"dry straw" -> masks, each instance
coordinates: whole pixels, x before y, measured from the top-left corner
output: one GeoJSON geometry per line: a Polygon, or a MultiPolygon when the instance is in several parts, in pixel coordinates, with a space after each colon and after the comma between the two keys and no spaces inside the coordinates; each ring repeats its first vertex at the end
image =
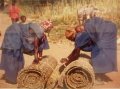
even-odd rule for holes
{"type": "Polygon", "coordinates": [[[56,68],[57,64],[57,60],[54,58],[50,56],[44,56],[42,60],[42,61],[39,62],[39,64],[33,64],[29,66],[28,67],[23,69],[19,72],[17,80],[18,80],[18,88],[24,88],[35,89],[39,89],[37,88],[42,89],[44,89],[46,84],[54,69],[56,68]]]}

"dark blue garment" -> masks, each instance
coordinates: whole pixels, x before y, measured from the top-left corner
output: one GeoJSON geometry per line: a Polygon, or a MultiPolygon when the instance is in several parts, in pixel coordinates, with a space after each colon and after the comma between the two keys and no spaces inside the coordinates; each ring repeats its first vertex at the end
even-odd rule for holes
{"type": "MultiPolygon", "coordinates": [[[[34,55],[34,40],[35,36],[37,36],[40,41],[41,41],[41,40],[44,35],[44,31],[42,27],[35,23],[31,23],[27,24],[26,25],[24,24],[20,24],[20,26],[22,31],[23,39],[23,45],[24,49],[23,47],[24,53],[25,53],[29,55],[34,55]],[[35,34],[35,35],[30,33],[29,32],[29,28],[33,29],[33,30],[35,34]]],[[[49,49],[49,46],[47,38],[45,38],[39,46],[39,51],[42,51],[44,49],[49,49]]]]}
{"type": "Polygon", "coordinates": [[[5,77],[6,81],[10,82],[11,83],[16,83],[17,81],[17,77],[18,73],[24,66],[24,60],[22,51],[18,49],[19,50],[12,50],[4,49],[3,51],[2,49],[1,63],[1,68],[5,70],[5,77]]]}
{"type": "Polygon", "coordinates": [[[80,48],[81,50],[89,52],[93,50],[92,49],[94,46],[94,44],[89,42],[91,42],[91,39],[88,33],[85,31],[86,32],[78,33],[76,34],[75,41],[75,46],[76,48],[80,48]]]}
{"type": "Polygon", "coordinates": [[[20,49],[22,45],[22,39],[21,41],[22,34],[18,23],[14,23],[8,27],[5,33],[4,39],[3,40],[2,47],[0,48],[5,49],[13,49],[11,50],[15,49],[13,50],[20,49]]]}
{"type": "Polygon", "coordinates": [[[22,36],[27,37],[29,36],[29,30],[28,32],[29,28],[29,24],[25,23],[27,24],[21,23],[19,23],[20,28],[22,32],[22,36]]]}
{"type": "Polygon", "coordinates": [[[39,47],[39,51],[46,50],[44,49],[49,49],[49,46],[47,38],[44,38],[42,42],[39,47]]]}
{"type": "Polygon", "coordinates": [[[40,39],[44,34],[44,30],[43,29],[39,24],[35,23],[29,23],[29,28],[30,28],[35,32],[36,36],[40,39]]]}
{"type": "Polygon", "coordinates": [[[22,33],[22,38],[23,48],[22,48],[24,53],[27,53],[25,54],[30,53],[30,51],[34,49],[34,45],[33,47],[32,43],[34,40],[34,38],[30,36],[29,31],[29,24],[27,24],[19,23],[20,28],[22,33]]]}
{"type": "Polygon", "coordinates": [[[117,70],[117,66],[116,51],[116,45],[117,45],[116,43],[117,29],[115,25],[115,24],[110,21],[106,21],[100,18],[96,17],[93,18],[88,20],[87,20],[85,24],[85,29],[88,33],[90,37],[94,42],[95,43],[95,47],[93,49],[91,55],[92,53],[92,59],[93,67],[95,71],[95,73],[105,73],[115,71],[117,70]]]}
{"type": "Polygon", "coordinates": [[[22,37],[20,28],[18,23],[13,23],[11,26],[10,25],[6,31],[3,42],[1,49],[2,49],[1,62],[0,64],[1,68],[5,70],[5,77],[6,81],[13,83],[16,83],[17,77],[18,72],[22,69],[24,65],[24,61],[22,49],[22,37]]]}

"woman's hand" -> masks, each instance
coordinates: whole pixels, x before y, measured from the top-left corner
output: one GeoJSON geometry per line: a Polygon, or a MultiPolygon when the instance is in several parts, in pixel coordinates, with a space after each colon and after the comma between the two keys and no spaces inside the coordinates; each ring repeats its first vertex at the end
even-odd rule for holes
{"type": "Polygon", "coordinates": [[[33,64],[38,64],[39,62],[39,60],[38,59],[34,59],[33,62],[33,64]]]}
{"type": "Polygon", "coordinates": [[[63,58],[59,61],[64,64],[67,63],[68,59],[69,58],[63,58]]]}
{"type": "Polygon", "coordinates": [[[38,59],[34,59],[33,62],[33,64],[38,64],[40,60],[41,62],[42,58],[43,57],[38,57],[38,59]]]}

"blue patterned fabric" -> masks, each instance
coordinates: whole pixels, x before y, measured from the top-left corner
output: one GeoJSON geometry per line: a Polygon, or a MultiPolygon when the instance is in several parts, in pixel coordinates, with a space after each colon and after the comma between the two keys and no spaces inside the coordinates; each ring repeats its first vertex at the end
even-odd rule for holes
{"type": "Polygon", "coordinates": [[[110,21],[104,21],[103,19],[96,17],[91,19],[90,19],[86,21],[85,25],[85,29],[89,35],[90,37],[94,42],[95,43],[95,47],[93,49],[91,55],[92,53],[92,59],[93,67],[96,73],[105,73],[115,71],[117,71],[117,63],[116,52],[116,48],[117,44],[116,43],[117,29],[115,25],[115,24],[110,21]]]}

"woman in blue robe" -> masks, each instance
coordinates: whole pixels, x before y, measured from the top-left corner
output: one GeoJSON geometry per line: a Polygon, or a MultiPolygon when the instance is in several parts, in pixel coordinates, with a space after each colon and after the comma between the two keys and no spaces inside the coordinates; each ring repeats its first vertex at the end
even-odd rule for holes
{"type": "Polygon", "coordinates": [[[35,59],[34,62],[38,63],[39,61],[39,59],[40,61],[42,57],[42,53],[44,49],[49,49],[49,46],[47,38],[44,32],[45,32],[45,29],[41,27],[41,26],[36,23],[30,23],[26,25],[26,27],[25,29],[25,25],[21,25],[20,24],[21,28],[24,27],[22,30],[23,36],[23,45],[24,49],[23,47],[24,54],[25,53],[29,55],[35,55],[35,59]]]}
{"type": "Polygon", "coordinates": [[[42,27],[36,23],[26,23],[26,16],[21,16],[20,18],[21,22],[19,23],[22,33],[23,40],[22,38],[23,46],[23,52],[26,54],[31,55],[42,54],[37,56],[41,57],[42,55],[43,48],[44,49],[48,49],[49,47],[47,39],[44,33],[45,31],[50,30],[48,31],[52,30],[47,28],[51,26],[52,25],[47,24],[49,25],[46,29],[42,27]],[[34,43],[38,42],[37,43],[37,44],[34,43]],[[37,49],[34,48],[38,47],[37,48],[37,49]],[[34,52],[38,51],[37,52],[37,53],[34,52]]]}
{"type": "Polygon", "coordinates": [[[80,53],[80,50],[82,50],[86,49],[86,46],[87,48],[86,52],[87,51],[90,51],[91,53],[92,65],[94,69],[94,71],[96,74],[99,73],[103,74],[115,71],[117,71],[117,67],[116,50],[116,41],[117,31],[116,27],[114,23],[110,21],[106,21],[102,19],[97,17],[93,17],[93,18],[86,20],[84,26],[85,32],[80,35],[81,36],[76,36],[75,41],[75,47],[71,54],[66,58],[64,58],[60,61],[65,63],[64,64],[64,66],[63,64],[60,68],[61,72],[65,67],[66,66],[70,63],[78,58],[80,53]],[[92,41],[92,42],[91,46],[87,47],[88,44],[91,39],[92,41]],[[90,50],[89,48],[90,47],[90,50]]]}
{"type": "Polygon", "coordinates": [[[17,77],[18,73],[24,66],[24,59],[22,49],[22,35],[21,30],[18,23],[14,22],[16,23],[14,23],[7,28],[4,38],[1,49],[2,49],[1,62],[1,68],[4,69],[5,73],[5,78],[6,82],[13,83],[13,84],[17,83],[17,77]]]}

